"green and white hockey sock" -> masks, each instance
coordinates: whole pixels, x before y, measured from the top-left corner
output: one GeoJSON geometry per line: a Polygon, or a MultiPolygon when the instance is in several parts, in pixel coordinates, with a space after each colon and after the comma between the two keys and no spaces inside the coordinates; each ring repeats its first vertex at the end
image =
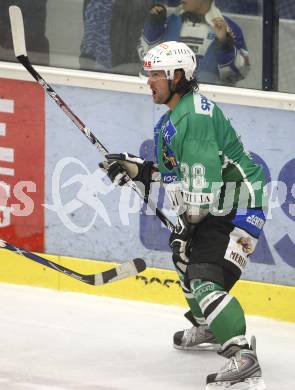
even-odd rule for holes
{"type": "Polygon", "coordinates": [[[201,309],[199,305],[191,291],[184,285],[183,280],[183,276],[179,274],[180,278],[180,284],[185,297],[193,317],[196,322],[200,325],[205,325],[206,321],[204,317],[201,309]]]}
{"type": "Polygon", "coordinates": [[[207,324],[220,344],[222,345],[231,339],[235,338],[237,336],[245,335],[246,331],[246,323],[243,309],[237,299],[226,292],[223,287],[213,282],[194,279],[190,284],[192,293],[204,316],[207,324]]]}

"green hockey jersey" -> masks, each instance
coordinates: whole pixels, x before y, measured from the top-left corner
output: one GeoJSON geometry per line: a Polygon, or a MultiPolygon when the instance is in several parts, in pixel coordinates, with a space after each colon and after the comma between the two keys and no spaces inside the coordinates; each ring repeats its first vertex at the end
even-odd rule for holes
{"type": "Polygon", "coordinates": [[[173,111],[168,111],[160,120],[155,128],[155,156],[164,182],[168,183],[176,180],[180,182],[185,203],[202,208],[209,208],[214,207],[220,210],[236,208],[256,208],[265,205],[264,189],[265,181],[264,173],[261,167],[255,163],[250,155],[244,148],[239,137],[228,120],[217,105],[199,93],[195,92],[187,94],[180,99],[173,111]]]}

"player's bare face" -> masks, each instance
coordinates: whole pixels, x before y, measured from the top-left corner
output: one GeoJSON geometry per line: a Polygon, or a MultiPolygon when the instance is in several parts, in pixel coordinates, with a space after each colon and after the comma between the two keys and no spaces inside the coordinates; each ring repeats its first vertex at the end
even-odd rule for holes
{"type": "Polygon", "coordinates": [[[167,79],[164,71],[153,71],[148,73],[148,85],[149,85],[152,92],[153,99],[154,103],[159,104],[164,104],[167,100],[170,95],[170,93],[167,79]]]}

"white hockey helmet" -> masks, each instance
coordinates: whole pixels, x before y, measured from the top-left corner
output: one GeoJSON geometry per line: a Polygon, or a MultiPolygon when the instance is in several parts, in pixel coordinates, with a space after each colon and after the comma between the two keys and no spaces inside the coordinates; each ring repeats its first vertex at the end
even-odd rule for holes
{"type": "Polygon", "coordinates": [[[174,76],[174,71],[177,69],[183,69],[185,74],[185,78],[189,81],[193,79],[195,70],[197,66],[197,61],[196,57],[194,53],[186,44],[182,42],[172,41],[167,41],[169,42],[164,42],[154,47],[148,51],[144,57],[143,68],[145,72],[153,71],[164,70],[167,78],[168,79],[172,80],[174,76]]]}

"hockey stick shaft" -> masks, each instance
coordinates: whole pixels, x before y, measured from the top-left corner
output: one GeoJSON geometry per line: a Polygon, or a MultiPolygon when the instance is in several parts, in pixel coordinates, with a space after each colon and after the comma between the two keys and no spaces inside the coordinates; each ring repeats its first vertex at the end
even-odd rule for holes
{"type": "Polygon", "coordinates": [[[54,270],[61,273],[78,280],[84,283],[95,286],[104,284],[126,278],[137,274],[143,271],[146,267],[145,262],[141,259],[135,259],[121,264],[109,270],[94,274],[87,275],[79,273],[70,269],[33,253],[17,247],[4,241],[5,240],[0,240],[0,248],[6,249],[19,255],[27,258],[54,270]]]}
{"type": "MultiPolygon", "coordinates": [[[[26,49],[24,27],[22,15],[20,8],[16,6],[11,6],[9,9],[11,25],[15,55],[18,60],[28,71],[38,83],[72,121],[96,148],[105,156],[109,152],[92,132],[86,126],[77,115],[76,116],[73,112],[63,100],[34,68],[28,58],[26,49]]],[[[146,202],[151,209],[170,231],[174,231],[174,226],[172,223],[162,211],[158,209],[152,201],[144,197],[137,185],[128,176],[127,181],[127,185],[131,187],[140,197],[140,198],[146,202]]]]}

